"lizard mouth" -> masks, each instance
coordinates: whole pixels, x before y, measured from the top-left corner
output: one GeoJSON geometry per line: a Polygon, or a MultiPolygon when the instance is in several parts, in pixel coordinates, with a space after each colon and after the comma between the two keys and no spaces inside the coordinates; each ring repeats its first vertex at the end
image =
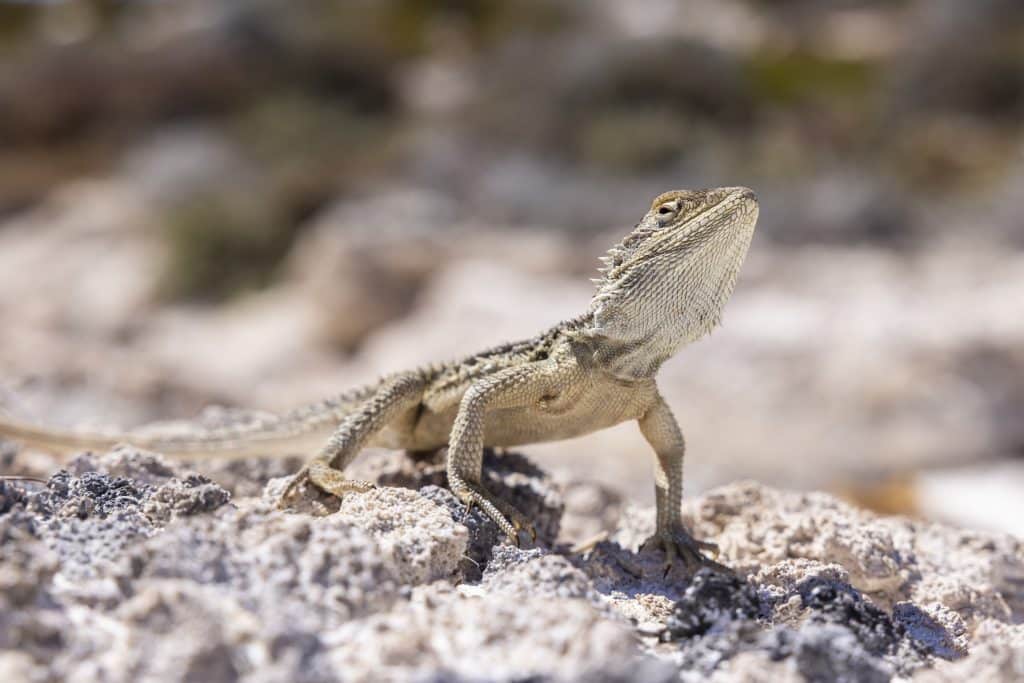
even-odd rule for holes
{"type": "Polygon", "coordinates": [[[742,199],[748,200],[757,203],[757,197],[756,193],[752,190],[748,188],[744,187],[732,188],[735,190],[735,194],[737,195],[742,199]]]}

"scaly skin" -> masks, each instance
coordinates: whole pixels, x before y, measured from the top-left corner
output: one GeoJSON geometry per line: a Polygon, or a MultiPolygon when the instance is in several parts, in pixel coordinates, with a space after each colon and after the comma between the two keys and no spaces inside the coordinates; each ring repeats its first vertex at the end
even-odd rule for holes
{"type": "Polygon", "coordinates": [[[714,545],[694,540],[681,519],[684,440],[675,418],[658,391],[655,378],[660,366],[682,346],[710,332],[718,323],[748,249],[758,214],[755,194],[744,187],[709,190],[668,192],[659,196],[631,233],[608,252],[591,306],[582,316],[559,324],[532,339],[496,347],[455,362],[424,367],[383,378],[380,382],[299,410],[267,423],[201,433],[184,438],[147,437],[139,434],[86,435],[59,433],[0,418],[0,434],[38,446],[61,449],[100,448],[122,441],[174,455],[254,453],[278,451],[332,425],[338,425],[317,455],[294,477],[281,498],[285,507],[309,484],[337,496],[371,487],[371,483],[345,479],[343,471],[365,445],[421,451],[449,446],[447,465],[450,488],[466,505],[478,505],[515,541],[521,529],[533,531],[528,519],[485,489],[481,475],[484,446],[502,447],[569,438],[635,419],[655,454],[657,531],[644,547],[662,547],[669,565],[678,557],[689,567],[716,563],[702,555],[714,545]]]}

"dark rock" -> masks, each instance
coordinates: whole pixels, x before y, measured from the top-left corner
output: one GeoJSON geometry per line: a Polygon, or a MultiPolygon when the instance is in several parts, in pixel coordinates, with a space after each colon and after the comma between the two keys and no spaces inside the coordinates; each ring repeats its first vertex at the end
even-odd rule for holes
{"type": "Polygon", "coordinates": [[[772,604],[760,596],[753,585],[738,578],[702,569],[695,577],[676,606],[660,638],[665,641],[680,641],[683,652],[684,669],[709,674],[741,652],[758,651],[766,653],[772,661],[793,660],[798,671],[807,681],[888,681],[895,675],[909,676],[917,669],[929,664],[931,655],[947,657],[952,653],[952,640],[940,625],[909,604],[900,607],[897,620],[872,603],[848,583],[813,576],[799,583],[794,590],[807,614],[800,626],[775,623],[772,618],[772,604]],[[912,633],[904,624],[913,624],[912,633]]]}
{"type": "Polygon", "coordinates": [[[838,624],[831,624],[813,628],[805,628],[795,632],[785,630],[772,634],[779,644],[778,648],[772,650],[772,657],[776,661],[792,656],[796,661],[797,669],[806,680],[812,683],[836,682],[841,683],[885,683],[892,679],[893,671],[891,665],[868,652],[850,630],[838,624]]]}
{"type": "Polygon", "coordinates": [[[871,653],[876,655],[891,654],[903,634],[885,612],[865,600],[862,595],[851,586],[837,582],[819,580],[813,578],[797,586],[804,605],[812,611],[811,622],[816,623],[833,623],[838,624],[852,631],[859,642],[871,653]]]}
{"type": "Polygon", "coordinates": [[[909,602],[897,603],[894,608],[892,618],[896,625],[911,639],[916,642],[916,647],[926,652],[945,659],[956,659],[962,657],[966,653],[956,645],[955,641],[947,629],[917,606],[909,602]]]}
{"type": "Polygon", "coordinates": [[[60,516],[64,517],[75,516],[83,520],[94,515],[104,518],[118,511],[138,509],[152,492],[152,488],[122,477],[114,477],[94,471],[86,472],[75,478],[65,469],[51,477],[46,490],[32,496],[30,507],[44,517],[60,516]]]}
{"type": "Polygon", "coordinates": [[[676,603],[674,611],[661,638],[666,641],[702,636],[714,627],[739,620],[754,621],[765,618],[768,611],[752,585],[735,576],[715,572],[705,567],[696,574],[680,600],[676,603]]]}
{"type": "Polygon", "coordinates": [[[12,481],[0,481],[0,515],[4,514],[17,507],[22,507],[27,503],[29,495],[22,482],[12,481]]]}

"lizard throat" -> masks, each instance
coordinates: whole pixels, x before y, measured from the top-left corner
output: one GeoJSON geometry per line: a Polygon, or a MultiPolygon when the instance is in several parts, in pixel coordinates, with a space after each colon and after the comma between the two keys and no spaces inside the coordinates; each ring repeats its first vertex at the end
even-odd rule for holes
{"type": "Polygon", "coordinates": [[[636,378],[653,376],[664,362],[683,346],[709,334],[720,322],[724,307],[732,293],[753,234],[755,212],[751,215],[734,215],[699,242],[659,253],[636,263],[618,281],[595,298],[591,308],[592,318],[587,333],[593,340],[595,359],[616,376],[636,378]]]}

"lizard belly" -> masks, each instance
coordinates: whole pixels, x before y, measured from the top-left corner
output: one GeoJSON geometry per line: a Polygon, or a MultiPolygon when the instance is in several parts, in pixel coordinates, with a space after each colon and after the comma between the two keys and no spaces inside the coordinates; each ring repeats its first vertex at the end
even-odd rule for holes
{"type": "Polygon", "coordinates": [[[449,435],[457,413],[458,408],[457,404],[441,411],[436,411],[425,407],[419,416],[411,433],[406,438],[408,442],[403,442],[399,447],[412,450],[427,450],[444,447],[448,444],[449,435]]]}
{"type": "MultiPolygon", "coordinates": [[[[549,397],[535,404],[488,410],[485,418],[484,441],[487,446],[512,446],[571,438],[613,426],[624,421],[637,419],[643,415],[656,392],[653,383],[626,387],[613,380],[595,380],[562,395],[549,397]]],[[[447,445],[451,429],[458,411],[458,404],[437,411],[426,408],[421,412],[412,431],[395,433],[387,447],[413,449],[432,449],[447,445]]]]}
{"type": "Polygon", "coordinates": [[[510,446],[571,438],[610,427],[625,421],[636,419],[644,413],[649,400],[647,391],[625,390],[622,386],[596,382],[589,389],[571,395],[552,397],[534,405],[494,410],[488,413],[485,425],[485,444],[489,446],[510,446]]]}

